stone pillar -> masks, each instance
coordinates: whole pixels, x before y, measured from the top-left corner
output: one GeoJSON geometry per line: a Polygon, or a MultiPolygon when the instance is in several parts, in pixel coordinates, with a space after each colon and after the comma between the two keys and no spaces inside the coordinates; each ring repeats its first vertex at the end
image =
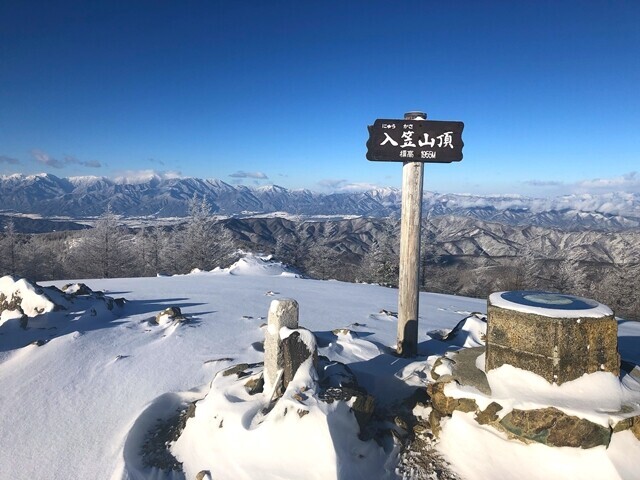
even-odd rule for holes
{"type": "Polygon", "coordinates": [[[605,371],[618,376],[620,369],[620,359],[617,349],[617,324],[613,312],[606,306],[592,300],[563,294],[531,291],[496,292],[489,296],[487,315],[486,357],[485,368],[487,372],[506,364],[535,373],[551,383],[559,384],[579,378],[584,374],[605,371]]]}
{"type": "Polygon", "coordinates": [[[298,303],[292,299],[280,299],[271,301],[268,316],[268,321],[267,330],[265,336],[265,368],[264,372],[265,386],[265,390],[271,390],[275,385],[278,375],[278,371],[284,369],[283,348],[279,335],[281,327],[287,327],[294,330],[298,327],[299,309],[298,303]]]}

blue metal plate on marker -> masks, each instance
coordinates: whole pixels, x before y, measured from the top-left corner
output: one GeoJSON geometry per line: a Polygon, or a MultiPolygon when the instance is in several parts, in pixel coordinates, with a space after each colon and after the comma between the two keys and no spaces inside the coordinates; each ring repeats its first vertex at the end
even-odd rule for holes
{"type": "Polygon", "coordinates": [[[505,300],[521,305],[541,308],[561,310],[588,310],[596,307],[600,304],[592,300],[580,297],[569,295],[539,291],[509,291],[501,294],[501,297],[505,300]]]}

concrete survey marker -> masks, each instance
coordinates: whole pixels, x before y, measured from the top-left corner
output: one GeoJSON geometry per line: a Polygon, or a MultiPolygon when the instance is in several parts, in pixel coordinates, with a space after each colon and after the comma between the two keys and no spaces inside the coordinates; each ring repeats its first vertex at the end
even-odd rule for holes
{"type": "Polygon", "coordinates": [[[510,291],[491,294],[488,301],[485,371],[489,371],[506,364],[535,373],[552,383],[560,384],[580,377],[584,374],[604,371],[619,375],[620,359],[617,348],[617,324],[612,311],[608,307],[593,300],[564,294],[534,291],[510,291]]]}
{"type": "Polygon", "coordinates": [[[280,338],[280,332],[283,327],[294,329],[298,329],[299,305],[294,299],[278,299],[271,302],[268,314],[268,323],[265,335],[265,384],[267,389],[273,388],[277,382],[278,378],[279,372],[284,369],[284,354],[282,342],[280,338]]]}

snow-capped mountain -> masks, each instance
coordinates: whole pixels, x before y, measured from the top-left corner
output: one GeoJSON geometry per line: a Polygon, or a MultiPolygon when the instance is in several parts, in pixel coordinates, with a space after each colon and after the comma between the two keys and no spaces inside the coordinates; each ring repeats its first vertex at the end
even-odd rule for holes
{"type": "MultiPolygon", "coordinates": [[[[228,215],[284,212],[295,215],[355,215],[382,217],[399,215],[401,203],[401,191],[395,188],[380,188],[362,192],[318,193],[307,190],[292,190],[274,185],[252,188],[240,185],[233,186],[217,179],[177,178],[163,178],[158,176],[132,181],[125,178],[115,180],[102,177],[82,177],[60,178],[50,174],[24,175],[0,176],[0,204],[3,210],[47,216],[66,216],[74,218],[101,215],[109,205],[113,212],[126,216],[146,216],[169,217],[186,215],[189,201],[195,195],[208,200],[214,213],[228,215]]],[[[510,225],[530,225],[573,230],[626,230],[640,227],[640,194],[618,192],[598,195],[568,195],[551,198],[531,198],[514,195],[467,195],[424,192],[424,213],[427,217],[451,215],[468,217],[510,225]]]]}

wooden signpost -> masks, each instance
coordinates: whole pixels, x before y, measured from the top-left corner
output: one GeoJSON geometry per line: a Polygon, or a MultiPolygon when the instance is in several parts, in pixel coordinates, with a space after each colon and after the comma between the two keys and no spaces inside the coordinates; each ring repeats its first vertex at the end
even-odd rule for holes
{"type": "Polygon", "coordinates": [[[461,122],[435,121],[427,121],[425,112],[407,112],[403,120],[378,119],[369,128],[369,138],[367,144],[367,159],[373,161],[394,161],[403,162],[402,202],[399,283],[397,354],[404,357],[416,356],[418,337],[420,234],[422,212],[423,178],[424,163],[449,163],[462,160],[462,131],[465,125],[461,122]]]}

